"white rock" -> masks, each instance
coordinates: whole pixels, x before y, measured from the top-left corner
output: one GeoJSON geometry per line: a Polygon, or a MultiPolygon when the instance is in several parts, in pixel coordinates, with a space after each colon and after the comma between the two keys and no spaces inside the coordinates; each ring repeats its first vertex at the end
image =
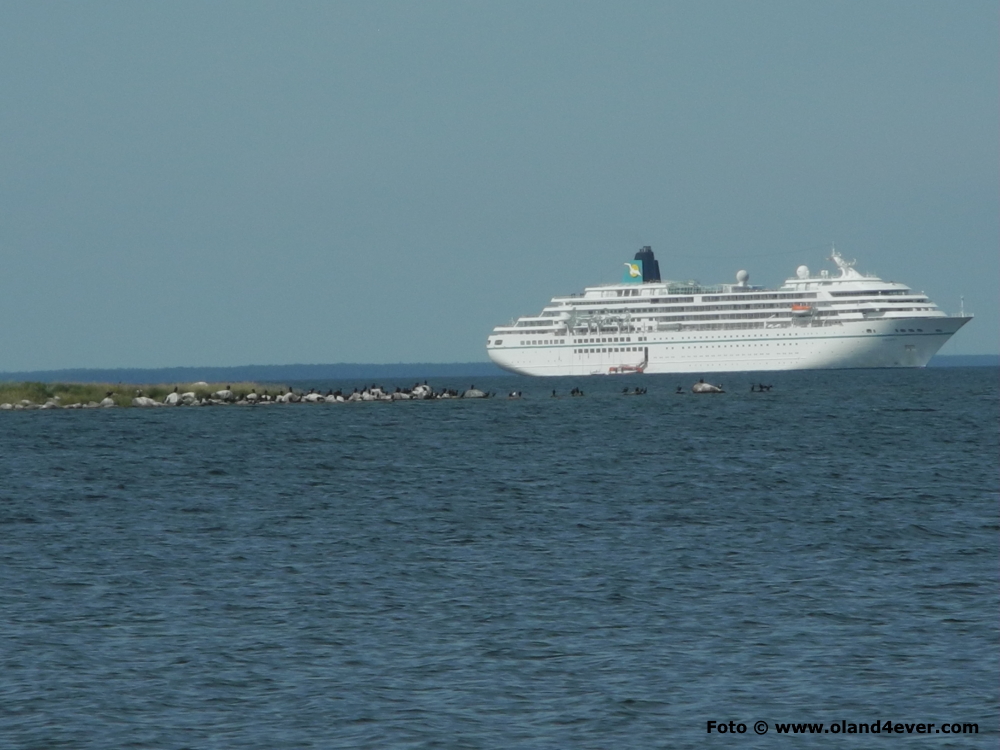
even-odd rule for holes
{"type": "Polygon", "coordinates": [[[114,401],[111,397],[106,397],[97,405],[104,408],[115,407],[116,405],[114,401]]]}
{"type": "Polygon", "coordinates": [[[700,394],[711,393],[724,393],[722,387],[700,381],[692,386],[692,393],[700,394]]]}
{"type": "Polygon", "coordinates": [[[411,391],[413,398],[422,399],[429,399],[433,398],[433,390],[429,385],[423,384],[421,385],[416,385],[411,391]]]}

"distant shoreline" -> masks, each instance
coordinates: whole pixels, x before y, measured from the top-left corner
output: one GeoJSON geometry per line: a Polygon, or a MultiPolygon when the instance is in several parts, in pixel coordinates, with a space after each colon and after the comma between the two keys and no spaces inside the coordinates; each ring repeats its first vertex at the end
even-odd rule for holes
{"type": "Polygon", "coordinates": [[[1000,367],[1000,355],[938,355],[933,357],[928,365],[930,367],[1000,367]]]}
{"type": "Polygon", "coordinates": [[[350,380],[354,381],[426,379],[448,377],[486,377],[511,375],[492,363],[414,363],[380,364],[349,363],[333,364],[253,365],[229,367],[204,367],[71,369],[16,372],[0,372],[0,382],[30,382],[117,383],[141,385],[153,383],[187,383],[201,381],[213,383],[228,382],[287,383],[307,381],[350,380]]]}
{"type": "MultiPolygon", "coordinates": [[[[71,369],[13,372],[0,372],[0,382],[81,383],[119,383],[130,384],[201,382],[256,382],[285,383],[305,381],[362,380],[390,380],[471,377],[492,377],[513,375],[488,362],[470,362],[465,363],[414,363],[380,364],[349,363],[333,364],[252,365],[231,367],[206,367],[71,369]]],[[[928,367],[1000,367],[1000,355],[938,355],[931,360],[928,367]]]]}

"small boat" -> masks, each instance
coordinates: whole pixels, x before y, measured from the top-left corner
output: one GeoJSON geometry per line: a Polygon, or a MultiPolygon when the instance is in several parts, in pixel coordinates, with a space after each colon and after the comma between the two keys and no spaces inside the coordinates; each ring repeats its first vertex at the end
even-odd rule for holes
{"type": "Polygon", "coordinates": [[[608,374],[643,374],[648,364],[648,347],[644,347],[644,356],[642,362],[636,365],[623,364],[615,366],[611,366],[608,371],[608,374]]]}

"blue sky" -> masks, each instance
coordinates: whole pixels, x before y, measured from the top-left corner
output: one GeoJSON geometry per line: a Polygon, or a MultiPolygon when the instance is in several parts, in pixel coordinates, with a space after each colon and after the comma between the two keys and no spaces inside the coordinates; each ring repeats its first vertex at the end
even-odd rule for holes
{"type": "Polygon", "coordinates": [[[961,294],[976,317],[942,353],[996,353],[1000,347],[1000,153],[1000,13],[997,2],[549,2],[184,3],[0,3],[0,313],[4,332],[0,369],[483,360],[491,326],[540,309],[552,296],[619,279],[621,262],[649,243],[665,277],[720,283],[746,267],[754,284],[778,284],[801,263],[821,269],[831,241],[862,270],[907,283],[956,313],[961,294]]]}

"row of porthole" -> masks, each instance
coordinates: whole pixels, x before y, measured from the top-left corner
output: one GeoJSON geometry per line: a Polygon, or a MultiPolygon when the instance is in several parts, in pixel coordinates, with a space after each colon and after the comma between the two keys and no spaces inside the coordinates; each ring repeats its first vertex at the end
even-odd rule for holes
{"type": "Polygon", "coordinates": [[[593,338],[573,339],[574,344],[608,343],[631,342],[631,337],[606,337],[602,338],[593,338]]]}
{"type": "MultiPolygon", "coordinates": [[[[719,344],[717,345],[681,345],[680,349],[697,348],[701,349],[706,348],[729,348],[733,346],[755,346],[753,347],[761,346],[767,346],[767,344],[719,344]]],[[[792,342],[775,342],[779,345],[790,345],[792,342]]],[[[794,342],[796,346],[799,342],[794,342]]]]}
{"type": "MultiPolygon", "coordinates": [[[[600,353],[607,352],[619,352],[642,351],[642,347],[606,347],[604,348],[582,349],[574,349],[574,354],[600,353]]],[[[676,348],[684,349],[725,348],[754,346],[752,347],[767,346],[766,344],[721,344],[719,345],[690,345],[670,346],[671,351],[676,348]]],[[[775,342],[779,345],[791,345],[792,342],[775,342]]],[[[796,346],[799,342],[794,342],[796,346]]]]}
{"type": "Polygon", "coordinates": [[[642,347],[605,347],[603,348],[579,349],[574,349],[574,354],[602,353],[611,352],[637,352],[642,351],[642,347]]]}
{"type": "MultiPolygon", "coordinates": [[[[557,345],[564,344],[565,340],[562,339],[558,340],[533,340],[520,342],[522,346],[542,346],[557,345]]],[[[503,339],[498,339],[493,342],[493,346],[499,346],[503,344],[503,339]]]]}
{"type": "MultiPolygon", "coordinates": [[[[564,344],[566,340],[540,340],[536,341],[526,341],[523,345],[557,345],[564,344]]],[[[895,329],[895,332],[901,333],[914,332],[923,332],[923,329],[895,329]]],[[[709,346],[716,347],[723,346],[728,347],[733,345],[728,344],[724,345],[690,345],[690,348],[704,348],[704,346],[709,346]]],[[[627,348],[614,348],[613,351],[634,351],[640,349],[635,347],[627,348]]],[[[502,339],[498,339],[493,342],[495,346],[499,346],[503,343],[502,339]]],[[[638,337],[638,341],[646,341],[649,337],[638,337]]],[[[588,350],[574,350],[574,353],[584,353],[588,350]]],[[[866,329],[866,333],[875,333],[874,329],[866,329]]],[[[753,344],[753,346],[766,346],[766,344],[753,344]]],[[[734,346],[749,346],[749,344],[743,345],[737,344],[734,346]]],[[[622,337],[623,340],[630,340],[630,338],[622,337]]],[[[590,341],[581,339],[576,342],[590,341]]],[[[785,342],[776,342],[781,346],[785,342]]],[[[681,348],[689,348],[688,346],[681,346],[681,348]]],[[[605,348],[600,351],[606,351],[609,349],[605,348]]],[[[937,332],[943,332],[940,328],[937,332]]]]}
{"type": "MultiPolygon", "coordinates": [[[[578,339],[573,339],[573,344],[593,344],[616,343],[627,343],[632,341],[632,337],[621,336],[621,337],[584,338],[578,339]]],[[[635,338],[638,341],[646,341],[647,337],[640,336],[635,338]]]]}

